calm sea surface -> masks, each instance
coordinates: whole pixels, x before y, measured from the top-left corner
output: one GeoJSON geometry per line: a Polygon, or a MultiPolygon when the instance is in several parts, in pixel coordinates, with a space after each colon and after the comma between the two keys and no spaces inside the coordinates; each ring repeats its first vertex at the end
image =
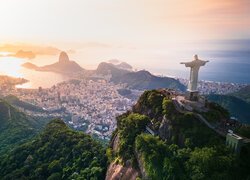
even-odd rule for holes
{"type": "Polygon", "coordinates": [[[30,81],[29,82],[22,85],[18,85],[17,87],[24,88],[39,88],[37,87],[49,88],[54,85],[60,82],[67,80],[68,78],[60,74],[55,73],[51,72],[43,72],[35,71],[24,68],[21,66],[25,61],[26,60],[17,58],[9,57],[1,57],[0,60],[0,74],[2,75],[6,75],[14,77],[21,77],[26,79],[30,81]]]}
{"type": "MultiPolygon", "coordinates": [[[[204,60],[208,60],[211,62],[208,62],[205,66],[200,68],[199,79],[203,80],[223,82],[250,84],[250,50],[249,52],[245,52],[225,53],[221,52],[219,53],[215,53],[205,54],[204,56],[204,60]]],[[[187,68],[183,65],[179,65],[174,68],[168,68],[164,69],[162,68],[157,69],[159,68],[152,69],[152,72],[158,74],[174,76],[178,77],[187,78],[189,77],[189,69],[187,68]]]]}

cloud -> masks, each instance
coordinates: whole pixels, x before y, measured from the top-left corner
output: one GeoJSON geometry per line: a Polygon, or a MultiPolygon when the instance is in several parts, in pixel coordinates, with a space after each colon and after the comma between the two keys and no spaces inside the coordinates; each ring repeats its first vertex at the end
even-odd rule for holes
{"type": "MultiPolygon", "coordinates": [[[[112,43],[105,43],[92,41],[90,42],[70,42],[64,43],[68,46],[72,47],[76,49],[98,49],[96,48],[104,49],[102,48],[106,49],[110,48],[121,49],[129,49],[134,50],[138,48],[134,46],[129,45],[131,44],[116,43],[110,44],[112,43]]],[[[75,52],[75,50],[69,50],[66,52],[70,53],[72,51],[74,54],[75,52]]]]}
{"type": "Polygon", "coordinates": [[[1,46],[0,47],[0,51],[5,52],[9,52],[16,53],[20,51],[20,50],[30,52],[30,51],[36,55],[56,55],[60,53],[61,51],[61,50],[55,47],[49,46],[44,46],[28,44],[19,43],[17,44],[5,44],[1,46]]]}
{"type": "Polygon", "coordinates": [[[108,44],[96,42],[89,42],[85,43],[82,43],[81,46],[83,48],[111,48],[112,46],[108,44]]]}
{"type": "Polygon", "coordinates": [[[113,45],[111,45],[107,43],[103,43],[94,41],[86,42],[82,41],[84,42],[64,42],[63,44],[68,46],[69,47],[76,49],[80,49],[95,48],[113,48],[113,45]]]}

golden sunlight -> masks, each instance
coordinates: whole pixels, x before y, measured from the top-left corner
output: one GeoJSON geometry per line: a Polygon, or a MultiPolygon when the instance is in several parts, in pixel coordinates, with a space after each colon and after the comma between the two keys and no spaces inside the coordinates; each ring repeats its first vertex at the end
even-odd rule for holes
{"type": "MultiPolygon", "coordinates": [[[[6,75],[14,77],[23,77],[23,76],[20,71],[21,69],[21,65],[24,61],[23,59],[12,57],[0,57],[0,74],[6,75]]],[[[6,54],[1,52],[1,55],[6,54]]]]}
{"type": "Polygon", "coordinates": [[[2,57],[12,54],[10,52],[0,52],[0,57],[2,57]]]}

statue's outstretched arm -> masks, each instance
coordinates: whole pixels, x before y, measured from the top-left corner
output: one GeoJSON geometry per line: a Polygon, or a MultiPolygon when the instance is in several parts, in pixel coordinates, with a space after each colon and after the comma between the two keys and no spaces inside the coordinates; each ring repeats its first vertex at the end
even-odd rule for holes
{"type": "Polygon", "coordinates": [[[202,65],[204,65],[208,62],[210,62],[208,60],[204,61],[206,60],[200,60],[202,61],[202,65]]]}
{"type": "Polygon", "coordinates": [[[190,62],[182,62],[179,64],[185,64],[186,67],[191,67],[192,63],[190,62]]]}

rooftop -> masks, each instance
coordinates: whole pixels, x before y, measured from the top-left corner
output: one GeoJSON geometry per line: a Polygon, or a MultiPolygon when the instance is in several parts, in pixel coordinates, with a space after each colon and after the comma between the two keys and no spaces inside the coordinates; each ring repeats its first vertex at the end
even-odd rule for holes
{"type": "Polygon", "coordinates": [[[226,135],[232,136],[234,138],[239,139],[237,140],[243,139],[243,138],[233,133],[229,133],[226,135]]]}

